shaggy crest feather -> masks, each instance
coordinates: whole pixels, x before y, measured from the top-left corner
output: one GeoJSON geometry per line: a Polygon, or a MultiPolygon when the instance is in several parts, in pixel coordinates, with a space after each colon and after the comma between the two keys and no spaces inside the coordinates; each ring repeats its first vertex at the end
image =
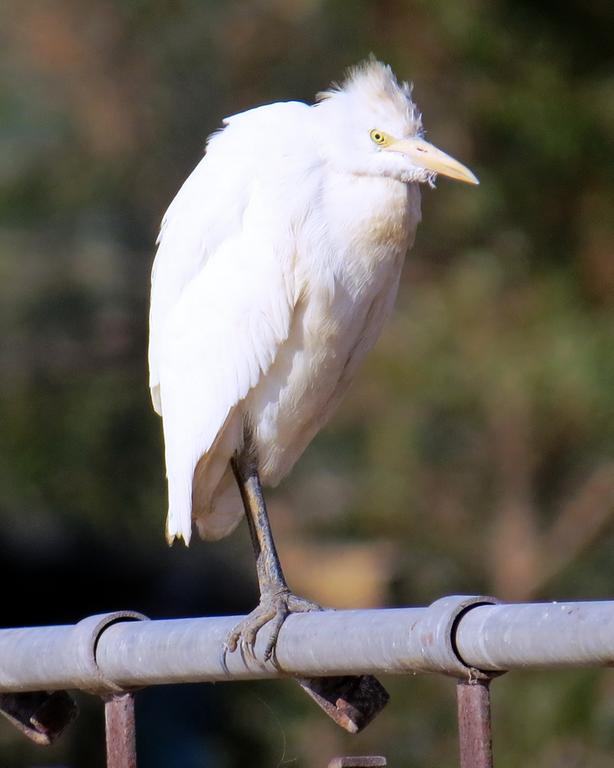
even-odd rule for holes
{"type": "Polygon", "coordinates": [[[321,102],[341,94],[345,94],[357,97],[363,102],[376,104],[384,99],[391,102],[398,111],[404,115],[408,133],[415,135],[422,135],[422,116],[412,99],[413,85],[405,81],[399,82],[390,66],[379,61],[372,54],[368,59],[348,69],[345,78],[341,84],[333,82],[328,90],[322,91],[316,94],[316,101],[321,102]]]}

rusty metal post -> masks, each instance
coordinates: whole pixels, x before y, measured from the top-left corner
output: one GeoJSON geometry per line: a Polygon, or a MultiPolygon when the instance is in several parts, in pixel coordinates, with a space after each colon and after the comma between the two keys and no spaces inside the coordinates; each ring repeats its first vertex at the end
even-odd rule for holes
{"type": "Polygon", "coordinates": [[[136,768],[137,764],[136,753],[134,695],[127,692],[110,696],[105,701],[105,720],[106,736],[107,768],[136,768]]]}
{"type": "Polygon", "coordinates": [[[457,685],[457,697],[460,752],[460,768],[492,768],[493,762],[491,728],[490,685],[490,679],[458,680],[457,685]]]}

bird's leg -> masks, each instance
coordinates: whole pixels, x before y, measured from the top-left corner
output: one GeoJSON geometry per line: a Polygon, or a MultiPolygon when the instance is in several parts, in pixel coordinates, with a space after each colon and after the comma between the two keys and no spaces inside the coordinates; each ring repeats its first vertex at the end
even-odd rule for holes
{"type": "MultiPolygon", "coordinates": [[[[257,571],[260,593],[260,604],[233,629],[226,641],[225,651],[235,651],[237,646],[253,655],[257,632],[268,622],[273,622],[273,628],[265,652],[265,660],[274,659],[276,642],[283,623],[290,612],[302,612],[322,609],[318,605],[293,595],[288,588],[274,542],[257,469],[257,462],[249,434],[246,429],[244,449],[233,458],[231,464],[241,493],[256,558],[257,571]]],[[[388,694],[376,678],[369,675],[317,678],[301,678],[296,681],[336,723],[349,732],[355,733],[361,730],[379,713],[388,700],[388,694]]]]}
{"type": "Polygon", "coordinates": [[[274,654],[276,642],[283,622],[291,612],[302,612],[322,609],[316,604],[292,594],[285,579],[273,537],[262,489],[257,469],[257,461],[247,433],[245,445],[240,454],[233,458],[231,464],[241,493],[256,559],[256,565],[260,596],[260,602],[256,609],[234,628],[227,640],[226,646],[229,651],[234,651],[239,643],[245,648],[253,653],[257,632],[268,622],[273,622],[273,628],[265,652],[265,660],[269,660],[274,654]]]}

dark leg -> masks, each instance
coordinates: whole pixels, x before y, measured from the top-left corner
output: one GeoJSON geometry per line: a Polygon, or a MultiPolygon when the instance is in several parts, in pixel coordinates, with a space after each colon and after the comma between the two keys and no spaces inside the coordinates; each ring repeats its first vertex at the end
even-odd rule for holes
{"type": "MultiPolygon", "coordinates": [[[[232,466],[242,497],[256,558],[257,572],[260,591],[260,601],[258,607],[243,620],[231,633],[226,643],[226,651],[235,651],[239,643],[244,650],[253,653],[257,632],[268,622],[273,622],[273,629],[265,651],[266,661],[274,656],[277,639],[284,621],[290,612],[302,612],[321,609],[318,605],[298,597],[291,593],[285,580],[273,538],[258,474],[256,457],[250,445],[249,435],[246,429],[245,449],[232,460],[232,466]]],[[[298,683],[335,722],[350,733],[356,733],[366,726],[381,710],[388,701],[388,695],[377,679],[369,675],[357,676],[297,679],[298,683]]]]}
{"type": "Polygon", "coordinates": [[[263,494],[256,466],[256,462],[250,451],[245,451],[242,455],[232,460],[232,467],[239,487],[245,510],[255,556],[258,580],[261,593],[277,593],[289,591],[285,580],[273,537],[263,494]]]}
{"type": "Polygon", "coordinates": [[[236,649],[239,642],[248,650],[253,651],[257,633],[267,622],[273,622],[273,629],[265,651],[265,660],[269,660],[273,655],[280,630],[289,613],[321,610],[317,604],[298,597],[291,593],[286,582],[275,546],[264,498],[258,474],[256,458],[249,444],[249,438],[246,433],[246,444],[240,455],[232,459],[232,467],[241,493],[256,558],[256,564],[260,595],[260,602],[256,609],[232,631],[227,641],[227,649],[232,652],[236,649]]]}

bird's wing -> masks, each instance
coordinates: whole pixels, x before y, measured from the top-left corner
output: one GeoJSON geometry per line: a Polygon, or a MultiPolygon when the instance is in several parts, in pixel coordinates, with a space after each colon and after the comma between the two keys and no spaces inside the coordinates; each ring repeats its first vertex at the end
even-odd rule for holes
{"type": "Polygon", "coordinates": [[[239,231],[241,217],[245,208],[249,192],[248,187],[241,184],[237,165],[228,163],[224,145],[228,143],[228,130],[209,139],[207,152],[180,189],[164,216],[158,240],[158,248],[152,269],[149,350],[150,389],[154,408],[161,416],[159,360],[161,336],[169,314],[179,299],[184,289],[200,272],[210,256],[229,234],[239,231]]]}
{"type": "MultiPolygon", "coordinates": [[[[174,201],[165,220],[155,264],[152,291],[150,353],[152,395],[156,409],[163,415],[169,495],[169,532],[190,539],[193,470],[201,457],[210,449],[231,412],[270,367],[282,342],[287,338],[296,299],[293,275],[295,232],[305,212],[303,203],[314,166],[305,160],[310,153],[284,149],[285,129],[274,115],[265,115],[268,126],[278,139],[273,149],[263,140],[260,146],[248,145],[246,157],[240,157],[247,147],[239,141],[241,132],[255,124],[245,114],[234,117],[223,133],[211,143],[209,152],[174,201]],[[219,189],[211,175],[222,170],[227,160],[227,177],[220,180],[219,189]]],[[[257,136],[269,135],[256,125],[257,136]]],[[[294,150],[298,142],[295,123],[294,150]]]]}
{"type": "Polygon", "coordinates": [[[267,176],[273,169],[267,166],[267,157],[283,157],[285,151],[297,156],[292,149],[301,136],[305,137],[306,116],[310,108],[298,101],[264,106],[227,118],[223,121],[224,127],[209,138],[205,155],[184,183],[163,217],[151,279],[149,354],[150,388],[154,408],[161,416],[159,363],[160,343],[166,320],[184,290],[203,268],[212,254],[241,230],[244,213],[251,197],[253,184],[258,177],[267,176]]]}
{"type": "Polygon", "coordinates": [[[198,460],[210,449],[232,410],[269,369],[280,345],[287,338],[294,306],[294,286],[290,267],[291,249],[277,249],[264,233],[246,223],[242,235],[225,242],[208,260],[204,268],[183,291],[180,299],[169,315],[161,341],[159,361],[160,403],[163,417],[169,496],[169,533],[189,538],[193,475],[198,460]]]}

